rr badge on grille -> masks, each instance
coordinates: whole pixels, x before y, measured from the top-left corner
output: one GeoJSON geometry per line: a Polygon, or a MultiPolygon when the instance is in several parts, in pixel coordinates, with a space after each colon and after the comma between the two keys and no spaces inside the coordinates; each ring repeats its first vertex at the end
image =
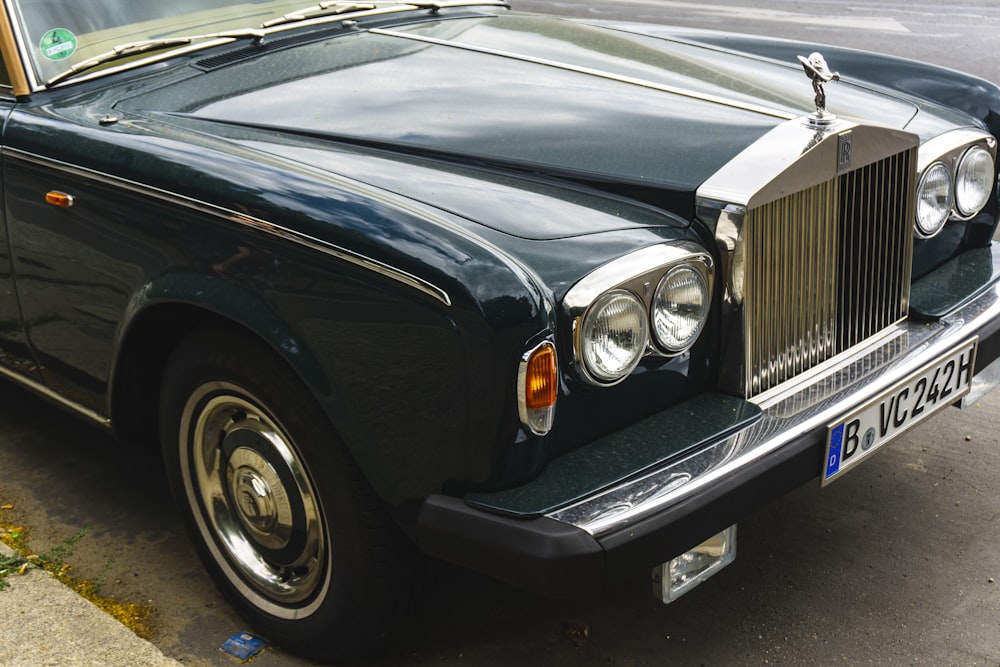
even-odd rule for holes
{"type": "Polygon", "coordinates": [[[847,131],[838,135],[838,152],[837,173],[838,175],[846,173],[851,170],[852,156],[852,131],[847,131]]]}

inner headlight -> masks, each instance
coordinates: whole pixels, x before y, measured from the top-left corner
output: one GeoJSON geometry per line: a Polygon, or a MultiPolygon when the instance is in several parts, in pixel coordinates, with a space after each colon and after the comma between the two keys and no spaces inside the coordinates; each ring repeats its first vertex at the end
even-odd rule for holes
{"type": "Polygon", "coordinates": [[[708,313],[710,297],[707,281],[702,273],[689,266],[680,266],[669,271],[659,283],[654,296],[651,315],[653,336],[658,344],[671,353],[678,353],[688,348],[697,338],[703,327],[708,313]]]}
{"type": "Polygon", "coordinates": [[[972,146],[962,157],[957,170],[955,193],[955,200],[958,211],[964,216],[972,216],[976,214],[986,205],[993,187],[994,165],[993,158],[989,152],[980,146],[972,146]]]}
{"type": "Polygon", "coordinates": [[[949,217],[952,205],[952,180],[948,169],[942,162],[936,162],[926,169],[920,180],[917,191],[916,218],[916,224],[919,235],[923,237],[930,237],[936,235],[941,229],[949,217]]]}
{"type": "Polygon", "coordinates": [[[602,295],[589,310],[583,319],[580,354],[588,373],[602,383],[614,383],[625,377],[636,367],[648,344],[647,312],[643,304],[635,295],[625,290],[615,290],[602,295]]]}

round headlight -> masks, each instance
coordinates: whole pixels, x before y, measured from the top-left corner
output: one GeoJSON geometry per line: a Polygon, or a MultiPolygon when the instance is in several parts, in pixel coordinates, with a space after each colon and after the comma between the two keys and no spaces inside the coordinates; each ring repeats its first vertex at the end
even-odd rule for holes
{"type": "Polygon", "coordinates": [[[958,167],[955,190],[955,198],[958,211],[964,216],[971,216],[977,214],[986,204],[992,190],[994,173],[994,162],[990,153],[980,146],[972,146],[962,157],[958,167]]]}
{"type": "Polygon", "coordinates": [[[659,283],[654,296],[652,311],[652,331],[657,343],[666,350],[676,353],[684,350],[694,343],[703,328],[707,316],[710,300],[708,284],[703,274],[690,266],[679,266],[669,271],[659,283]]]}
{"type": "Polygon", "coordinates": [[[952,185],[951,176],[948,169],[943,163],[937,162],[932,165],[925,171],[920,180],[917,191],[916,216],[916,223],[918,234],[924,238],[936,235],[944,225],[950,214],[952,202],[952,185]]]}
{"type": "Polygon", "coordinates": [[[623,290],[615,290],[602,295],[592,306],[584,317],[581,329],[580,354],[589,374],[601,383],[614,383],[624,378],[635,368],[646,349],[648,341],[647,313],[641,301],[631,293],[623,290]]]}

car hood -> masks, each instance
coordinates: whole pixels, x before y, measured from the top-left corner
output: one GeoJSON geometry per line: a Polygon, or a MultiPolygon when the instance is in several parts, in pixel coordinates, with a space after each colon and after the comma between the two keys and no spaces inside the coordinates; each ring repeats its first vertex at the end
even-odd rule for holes
{"type": "MultiPolygon", "coordinates": [[[[487,16],[426,20],[370,29],[346,28],[341,32],[264,41],[263,45],[243,47],[193,63],[198,74],[119,102],[119,110],[139,115],[149,114],[209,130],[222,124],[268,133],[268,142],[254,141],[254,148],[337,171],[336,160],[316,158],[315,148],[336,142],[343,146],[433,157],[477,167],[502,167],[518,173],[570,179],[620,193],[660,192],[645,199],[658,204],[686,198],[718,168],[777,124],[814,111],[813,90],[799,62],[781,63],[688,42],[533,15],[503,13],[487,16]]],[[[846,72],[842,81],[828,84],[828,107],[846,119],[863,112],[867,120],[902,129],[918,113],[913,103],[854,84],[846,72]]],[[[345,170],[341,173],[418,197],[422,186],[377,169],[361,174],[345,170]]],[[[686,215],[682,206],[666,206],[686,215]]]]}

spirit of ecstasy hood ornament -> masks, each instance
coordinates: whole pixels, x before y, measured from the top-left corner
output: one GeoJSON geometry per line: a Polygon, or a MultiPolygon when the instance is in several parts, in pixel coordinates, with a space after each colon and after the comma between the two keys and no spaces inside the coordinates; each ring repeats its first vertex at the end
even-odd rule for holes
{"type": "Polygon", "coordinates": [[[811,79],[815,96],[816,111],[810,118],[811,124],[824,125],[831,124],[837,117],[826,111],[826,97],[823,84],[830,81],[836,81],[840,79],[839,73],[831,72],[823,56],[818,52],[814,52],[807,58],[800,55],[798,59],[802,65],[807,76],[811,79]]]}

